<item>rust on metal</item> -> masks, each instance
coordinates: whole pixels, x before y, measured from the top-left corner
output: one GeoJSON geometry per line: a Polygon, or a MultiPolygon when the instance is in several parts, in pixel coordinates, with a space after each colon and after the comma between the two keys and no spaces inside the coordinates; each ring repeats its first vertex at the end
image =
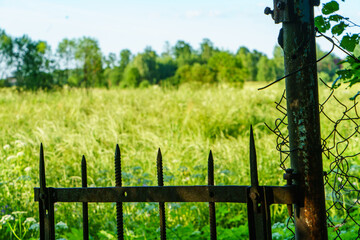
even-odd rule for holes
{"type": "MultiPolygon", "coordinates": [[[[215,206],[215,202],[209,202],[209,214],[210,230],[210,234],[211,240],[216,240],[217,238],[216,219],[216,213],[215,206]]],[[[214,162],[213,157],[211,149],[209,154],[208,161],[208,185],[210,186],[214,186],[214,162]]],[[[210,192],[210,196],[213,195],[213,194],[214,193],[210,192]]]]}
{"type": "MultiPolygon", "coordinates": [[[[122,187],[122,180],[121,161],[121,154],[120,149],[118,143],[116,146],[115,153],[115,158],[114,156],[115,163],[115,179],[116,187],[122,187]]],[[[124,239],[123,222],[123,206],[121,201],[120,203],[117,199],[116,204],[116,209],[117,229],[117,234],[118,240],[122,240],[124,239]]]]}
{"type": "Polygon", "coordinates": [[[270,199],[271,193],[268,194],[265,187],[261,187],[259,186],[257,166],[257,161],[255,143],[253,130],[251,125],[250,127],[250,135],[249,144],[250,154],[249,152],[251,182],[251,186],[248,190],[248,200],[247,204],[248,208],[248,216],[249,238],[252,240],[266,240],[271,239],[272,235],[271,234],[270,204],[270,199]]]}
{"type": "Polygon", "coordinates": [[[160,149],[158,150],[157,161],[157,166],[158,186],[135,186],[123,187],[121,176],[121,157],[119,145],[116,146],[115,155],[115,173],[116,187],[97,187],[95,188],[87,187],[87,173],[85,156],[83,156],[81,166],[82,184],[82,188],[47,188],[45,180],[45,167],[43,149],[42,144],[40,148],[40,188],[34,188],[34,195],[35,201],[39,201],[40,225],[40,239],[55,239],[54,208],[54,202],[79,202],[83,203],[83,231],[84,239],[89,239],[88,228],[88,202],[116,202],[117,212],[117,223],[118,239],[124,239],[123,224],[123,211],[122,206],[123,202],[159,202],[159,208],[161,239],[166,239],[165,202],[208,202],[209,206],[210,229],[211,239],[216,239],[216,221],[215,202],[247,203],[249,221],[250,239],[268,239],[269,233],[271,237],[269,205],[274,204],[290,204],[297,203],[298,196],[297,193],[298,189],[296,185],[276,186],[259,186],[257,177],[256,154],[253,133],[251,128],[250,141],[250,146],[251,186],[215,186],[214,177],[214,161],[212,152],[210,151],[208,159],[208,185],[202,186],[164,186],[162,154],[160,149]],[[255,198],[252,193],[255,188],[257,193],[255,198]]]}
{"type": "Polygon", "coordinates": [[[326,219],[325,196],[323,174],[322,149],[320,131],[319,103],[318,88],[318,81],[316,59],[316,49],[314,19],[314,0],[294,0],[295,20],[291,22],[283,22],[283,28],[284,50],[285,74],[287,75],[285,86],[286,85],[287,112],[288,122],[291,167],[297,176],[293,183],[298,186],[302,202],[295,205],[295,231],[297,239],[328,239],[326,219]],[[294,74],[290,74],[300,69],[302,70],[294,74]]]}
{"type": "MultiPolygon", "coordinates": [[[[226,186],[162,186],[164,187],[155,186],[114,187],[80,188],[53,188],[52,190],[54,194],[54,202],[116,202],[120,200],[122,202],[203,202],[222,202],[247,203],[247,190],[251,186],[234,186],[228,185],[226,186]]],[[[270,204],[289,204],[297,202],[298,194],[298,190],[296,186],[263,186],[270,195],[270,204]]],[[[35,201],[39,201],[40,188],[34,188],[35,196],[35,201]]]]}

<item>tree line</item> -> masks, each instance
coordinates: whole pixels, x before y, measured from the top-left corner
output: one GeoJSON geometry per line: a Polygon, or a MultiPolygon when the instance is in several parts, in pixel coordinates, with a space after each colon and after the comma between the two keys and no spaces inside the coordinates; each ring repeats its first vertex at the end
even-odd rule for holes
{"type": "MultiPolygon", "coordinates": [[[[183,83],[196,82],[203,84],[225,83],[241,87],[245,81],[273,81],[284,75],[283,52],[279,46],[275,46],[272,58],[256,50],[252,51],[242,45],[235,53],[217,48],[209,39],[203,39],[198,49],[193,48],[188,42],[179,39],[173,47],[166,41],[164,51],[159,54],[150,47],[146,47],[143,52],[134,54],[128,49],[121,50],[118,54],[112,53],[107,55],[103,54],[96,39],[89,37],[84,37],[76,39],[63,39],[58,45],[54,52],[45,41],[35,41],[26,35],[19,37],[12,37],[0,28],[0,87],[6,87],[14,85],[20,89],[31,90],[60,88],[64,86],[77,87],[104,87],[108,88],[115,87],[127,88],[146,87],[151,85],[172,86],[178,86],[183,83]]],[[[332,54],[318,64],[319,75],[326,81],[333,81],[341,60],[332,54]]],[[[318,56],[327,54],[318,48],[318,56]]]]}

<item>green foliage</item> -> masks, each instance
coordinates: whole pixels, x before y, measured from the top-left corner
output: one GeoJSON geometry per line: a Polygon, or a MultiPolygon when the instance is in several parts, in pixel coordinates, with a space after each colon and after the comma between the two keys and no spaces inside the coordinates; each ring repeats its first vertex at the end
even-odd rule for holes
{"type": "MultiPolygon", "coordinates": [[[[319,31],[324,33],[331,29],[331,34],[341,37],[340,42],[340,46],[351,53],[353,53],[359,44],[360,40],[360,34],[357,32],[349,32],[350,27],[360,27],[350,20],[350,19],[336,13],[340,8],[338,1],[333,0],[329,2],[322,5],[322,13],[329,16],[319,16],[315,17],[315,25],[319,31]]],[[[359,55],[355,55],[352,57],[348,57],[340,63],[346,68],[337,71],[339,78],[336,79],[333,84],[333,87],[337,87],[341,85],[341,83],[347,83],[350,87],[359,82],[360,74],[358,68],[360,60],[359,59],[359,55]]]]}
{"type": "Polygon", "coordinates": [[[339,10],[339,6],[338,2],[334,1],[330,1],[332,2],[329,2],[323,5],[322,9],[322,13],[326,15],[332,14],[333,13],[339,10]]]}
{"type": "Polygon", "coordinates": [[[202,65],[198,63],[195,63],[191,68],[191,72],[190,79],[187,80],[195,81],[203,83],[211,83],[215,82],[215,73],[210,70],[206,65],[202,65]]]}
{"type": "Polygon", "coordinates": [[[157,58],[156,52],[151,49],[151,47],[147,47],[144,52],[137,55],[135,57],[132,63],[132,67],[137,68],[139,72],[141,81],[146,80],[153,84],[157,84],[157,71],[156,56],[157,58]]]}
{"type": "Polygon", "coordinates": [[[212,42],[209,39],[205,38],[200,45],[200,57],[203,63],[205,63],[211,58],[214,53],[218,51],[214,46],[212,42]]]}
{"type": "Polygon", "coordinates": [[[87,88],[94,86],[102,86],[104,82],[103,81],[102,70],[103,72],[102,65],[102,54],[98,45],[97,40],[87,37],[82,37],[77,43],[75,54],[75,59],[79,61],[82,66],[82,78],[78,84],[87,88]]]}
{"type": "Polygon", "coordinates": [[[195,58],[191,45],[182,40],[179,40],[175,45],[173,48],[173,54],[179,67],[180,67],[187,64],[191,64],[194,62],[195,58]]]}
{"type": "Polygon", "coordinates": [[[238,58],[228,52],[217,52],[210,58],[208,62],[208,67],[209,65],[210,69],[216,73],[216,78],[218,82],[231,83],[239,83],[239,86],[242,86],[243,81],[244,82],[248,75],[248,73],[247,69],[243,68],[241,61],[242,60],[238,58]]]}
{"type": "Polygon", "coordinates": [[[274,62],[269,59],[265,56],[262,56],[259,61],[257,67],[258,67],[257,80],[258,81],[272,81],[276,80],[276,66],[274,62]]]}
{"type": "MultiPolygon", "coordinates": [[[[262,53],[255,50],[251,51],[245,47],[240,47],[236,54],[216,48],[210,40],[205,38],[200,44],[199,49],[195,49],[187,42],[180,40],[173,47],[167,41],[164,52],[158,55],[151,47],[147,47],[141,52],[134,55],[127,49],[121,50],[119,55],[110,52],[106,57],[102,53],[96,39],[85,37],[77,39],[63,39],[59,44],[56,50],[56,54],[52,56],[51,49],[42,41],[31,43],[28,38],[21,41],[30,42],[29,47],[25,46],[23,51],[17,50],[20,56],[14,57],[13,49],[18,49],[16,39],[8,36],[4,31],[0,29],[0,69],[4,69],[0,74],[0,78],[5,79],[1,84],[2,88],[10,86],[9,80],[15,79],[17,88],[34,90],[41,89],[58,89],[64,87],[77,87],[94,88],[103,87],[110,88],[115,87],[128,88],[145,87],[149,85],[160,85],[164,87],[178,87],[183,83],[209,84],[220,83],[230,84],[241,88],[246,81],[270,81],[283,76],[284,70],[282,49],[278,46],[274,48],[273,58],[268,58],[262,53]]],[[[332,80],[335,72],[332,64],[326,64],[320,63],[322,69],[332,80]]],[[[340,15],[331,15],[328,19],[343,21],[340,15]]],[[[339,25],[335,30],[340,33],[343,24],[339,25]]],[[[343,44],[347,44],[345,37],[343,44]]]]}
{"type": "Polygon", "coordinates": [[[340,45],[346,49],[347,50],[351,52],[353,52],[354,51],[356,46],[358,45],[360,40],[359,35],[360,34],[354,34],[352,35],[347,35],[342,38],[341,43],[340,45]]]}
{"type": "Polygon", "coordinates": [[[248,73],[247,78],[246,76],[245,81],[256,81],[256,78],[258,70],[257,65],[260,59],[264,54],[255,50],[252,52],[251,52],[245,47],[240,47],[238,51],[237,52],[236,57],[239,58],[242,64],[243,68],[245,68],[248,73]]]}
{"type": "Polygon", "coordinates": [[[126,87],[134,88],[138,86],[141,80],[141,76],[139,71],[138,68],[129,66],[125,69],[124,78],[121,82],[120,85],[122,88],[128,88],[126,87]]]}
{"type": "Polygon", "coordinates": [[[320,15],[320,16],[315,17],[314,21],[315,25],[318,29],[321,32],[325,32],[331,28],[330,20],[329,22],[327,19],[320,15]]]}

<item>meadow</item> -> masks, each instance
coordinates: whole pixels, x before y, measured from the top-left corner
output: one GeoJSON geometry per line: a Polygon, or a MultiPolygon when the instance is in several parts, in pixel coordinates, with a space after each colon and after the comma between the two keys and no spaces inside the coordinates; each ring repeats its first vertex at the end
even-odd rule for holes
{"type": "MultiPolygon", "coordinates": [[[[64,89],[53,92],[18,92],[12,89],[0,89],[0,239],[38,239],[38,204],[34,202],[33,188],[39,186],[38,158],[40,142],[44,145],[47,187],[81,187],[80,167],[82,155],[86,156],[88,168],[88,185],[92,187],[115,186],[114,159],[115,144],[119,144],[121,148],[124,186],[156,185],[156,155],[159,147],[163,153],[165,185],[198,185],[207,183],[207,156],[212,149],[215,162],[215,185],[250,185],[248,142],[250,124],[254,129],[258,160],[259,180],[262,185],[285,185],[276,146],[276,137],[263,123],[274,126],[275,119],[282,116],[275,107],[283,92],[283,83],[262,91],[257,90],[263,83],[246,83],[243,89],[222,85],[202,86],[185,84],[176,89],[166,89],[154,86],[144,89],[64,89]]],[[[169,239],[207,239],[209,232],[207,203],[167,203],[167,233],[169,239]]],[[[126,239],[159,239],[158,210],[156,203],[124,204],[124,219],[126,239]]],[[[248,238],[246,206],[242,204],[217,204],[218,239],[244,239],[248,238]]],[[[88,207],[91,239],[116,239],[115,204],[92,204],[88,207]]],[[[56,203],[57,239],[82,239],[81,204],[56,203]]],[[[272,206],[273,239],[291,239],[291,233],[286,228],[288,216],[286,206],[272,206]]],[[[341,115],[338,105],[330,103],[327,107],[327,114],[341,115]]],[[[341,100],[347,102],[354,89],[340,89],[341,100]]],[[[322,101],[329,95],[329,89],[320,87],[322,101]]],[[[322,125],[323,134],[332,130],[332,123],[322,125]]],[[[325,159],[324,168],[328,168],[329,160],[325,159]]],[[[356,158],[353,163],[356,167],[360,161],[356,158]]]]}

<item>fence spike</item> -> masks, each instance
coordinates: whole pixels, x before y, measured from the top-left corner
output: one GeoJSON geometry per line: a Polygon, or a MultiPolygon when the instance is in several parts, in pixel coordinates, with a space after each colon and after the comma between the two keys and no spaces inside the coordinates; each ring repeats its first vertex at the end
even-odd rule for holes
{"type": "Polygon", "coordinates": [[[160,147],[158,150],[157,159],[157,172],[158,184],[159,186],[163,186],[164,185],[163,182],[163,170],[162,155],[160,147]]]}
{"type": "MultiPolygon", "coordinates": [[[[83,209],[83,238],[84,240],[88,240],[89,239],[88,216],[88,203],[84,201],[82,211],[83,209]]],[[[87,168],[85,156],[84,155],[82,156],[81,169],[82,187],[85,188],[87,187],[87,168]]]]}
{"type": "MultiPolygon", "coordinates": [[[[121,154],[120,149],[118,143],[116,146],[115,155],[114,160],[115,158],[115,179],[116,187],[121,187],[122,185],[122,181],[121,162],[121,154]]],[[[122,240],[124,239],[123,222],[123,206],[122,202],[116,202],[116,209],[117,215],[116,213],[117,219],[117,238],[118,240],[122,240]]]]}
{"type": "Polygon", "coordinates": [[[82,157],[81,167],[82,181],[82,187],[87,187],[87,168],[86,159],[84,155],[82,157]]]}
{"type": "Polygon", "coordinates": [[[46,201],[46,197],[45,193],[46,189],[45,168],[44,157],[43,149],[43,145],[41,142],[40,146],[39,165],[40,190],[39,211],[39,215],[40,235],[40,239],[45,239],[47,233],[45,229],[47,225],[46,218],[47,217],[46,210],[47,206],[46,201]]]}
{"type": "Polygon", "coordinates": [[[258,178],[257,165],[257,161],[255,144],[253,131],[252,124],[250,127],[250,164],[251,182],[251,186],[255,187],[259,186],[258,178]]]}
{"type": "Polygon", "coordinates": [[[41,142],[40,147],[40,160],[39,165],[40,183],[40,192],[44,194],[45,194],[46,185],[45,170],[44,154],[43,149],[43,145],[41,142]]]}
{"type": "MultiPolygon", "coordinates": [[[[159,202],[159,209],[160,227],[160,232],[161,240],[165,240],[166,238],[166,226],[165,207],[165,203],[163,202],[159,202]]],[[[163,177],[163,166],[161,149],[159,147],[157,157],[157,172],[158,186],[164,186],[163,177]]]]}
{"type": "Polygon", "coordinates": [[[210,149],[208,160],[208,185],[214,185],[214,162],[212,152],[210,149]]]}
{"type": "Polygon", "coordinates": [[[117,187],[121,187],[122,185],[122,180],[121,163],[121,154],[120,149],[118,144],[116,145],[115,156],[115,175],[116,185],[117,187]]]}
{"type": "MultiPolygon", "coordinates": [[[[210,234],[211,240],[215,240],[217,239],[216,226],[216,218],[215,203],[213,202],[209,202],[209,218],[210,230],[210,234]]],[[[208,161],[208,184],[209,186],[213,186],[214,184],[214,162],[213,157],[211,149],[209,154],[208,161]]],[[[213,196],[213,193],[210,192],[210,196],[213,196]]]]}

